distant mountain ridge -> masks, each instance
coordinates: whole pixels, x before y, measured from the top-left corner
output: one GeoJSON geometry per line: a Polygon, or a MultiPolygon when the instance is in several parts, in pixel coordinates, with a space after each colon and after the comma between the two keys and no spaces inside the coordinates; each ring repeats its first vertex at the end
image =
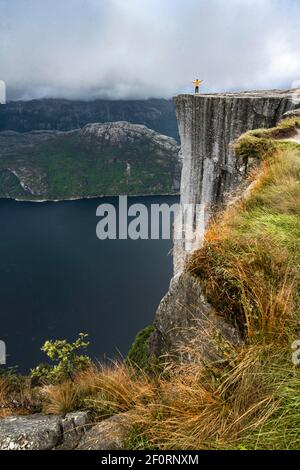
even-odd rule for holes
{"type": "Polygon", "coordinates": [[[24,200],[59,200],[125,194],[131,195],[178,194],[181,168],[179,157],[179,147],[175,139],[158,133],[142,125],[137,125],[122,121],[118,122],[88,124],[81,129],[66,132],[56,131],[35,131],[24,133],[9,131],[0,132],[0,196],[24,200]]]}
{"type": "Polygon", "coordinates": [[[52,130],[67,131],[82,128],[87,124],[97,122],[101,123],[110,122],[125,121],[135,124],[141,124],[160,133],[175,138],[178,142],[179,138],[177,124],[174,108],[171,100],[163,99],[131,100],[108,100],[100,99],[89,101],[84,101],[50,98],[52,99],[39,99],[27,101],[11,101],[4,105],[0,105],[0,131],[4,131],[11,130],[19,132],[29,132],[37,130],[52,130]]]}

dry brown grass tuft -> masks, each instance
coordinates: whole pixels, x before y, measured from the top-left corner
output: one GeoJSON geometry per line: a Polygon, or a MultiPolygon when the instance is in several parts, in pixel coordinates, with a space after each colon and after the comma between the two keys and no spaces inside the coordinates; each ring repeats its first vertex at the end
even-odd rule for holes
{"type": "Polygon", "coordinates": [[[267,348],[245,347],[238,354],[236,365],[225,370],[217,366],[205,367],[199,364],[174,365],[169,368],[169,376],[167,380],[161,380],[156,396],[156,400],[146,405],[141,403],[136,406],[131,416],[132,426],[140,430],[141,435],[146,437],[149,446],[162,449],[179,449],[196,450],[238,446],[239,442],[244,442],[248,433],[260,429],[271,415],[275,412],[279,404],[276,395],[276,388],[266,368],[266,364],[269,352],[267,348]]]}
{"type": "Polygon", "coordinates": [[[29,378],[25,377],[4,374],[0,376],[0,416],[20,415],[33,413],[40,410],[41,404],[38,390],[34,390],[31,385],[31,382],[29,378]]]}
{"type": "MultiPolygon", "coordinates": [[[[128,412],[129,441],[139,448],[195,450],[206,449],[237,448],[241,445],[250,448],[262,447],[263,443],[259,442],[260,433],[274,416],[285,416],[287,409],[280,410],[282,400],[279,391],[289,389],[290,377],[294,381],[286,348],[275,349],[273,344],[242,345],[224,349],[224,360],[208,364],[204,363],[196,344],[191,343],[187,348],[189,356],[193,358],[193,362],[181,364],[173,362],[165,365],[164,373],[160,377],[150,378],[120,364],[95,367],[81,374],[72,382],[46,388],[48,404],[47,412],[64,414],[71,410],[79,396],[84,396],[97,417],[103,419],[113,414],[128,412]],[[130,440],[130,431],[134,437],[130,440]]],[[[273,436],[269,433],[270,439],[268,446],[272,447],[273,436]]],[[[276,437],[276,446],[281,445],[276,437]]],[[[290,413],[295,413],[291,407],[290,413]]]]}
{"type": "Polygon", "coordinates": [[[74,385],[74,382],[68,381],[58,384],[60,385],[47,385],[42,388],[41,393],[43,397],[43,410],[45,413],[52,414],[64,415],[71,411],[75,410],[78,405],[78,391],[74,385]]]}
{"type": "Polygon", "coordinates": [[[9,397],[11,390],[11,385],[8,379],[3,375],[4,376],[0,376],[0,417],[3,417],[8,415],[11,414],[11,405],[9,397]]]}
{"type": "Polygon", "coordinates": [[[148,403],[154,396],[154,384],[143,370],[138,371],[124,364],[116,362],[110,365],[100,365],[84,372],[77,377],[75,383],[80,393],[86,396],[86,405],[102,416],[109,416],[116,413],[120,413],[128,411],[135,407],[139,402],[148,403]]]}
{"type": "Polygon", "coordinates": [[[42,391],[44,402],[44,411],[48,413],[59,414],[63,414],[79,408],[91,410],[97,416],[103,418],[108,417],[114,414],[129,411],[139,402],[149,402],[154,396],[154,384],[143,371],[137,371],[126,365],[119,363],[114,363],[110,365],[96,365],[77,375],[72,382],[68,381],[60,384],[43,386],[42,391]]]}

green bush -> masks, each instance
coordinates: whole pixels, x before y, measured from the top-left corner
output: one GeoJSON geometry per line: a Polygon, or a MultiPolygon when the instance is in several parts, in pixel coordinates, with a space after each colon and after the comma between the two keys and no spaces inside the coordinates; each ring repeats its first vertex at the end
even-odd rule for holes
{"type": "Polygon", "coordinates": [[[128,353],[126,360],[127,364],[130,364],[136,366],[141,369],[145,370],[149,368],[150,364],[150,361],[148,349],[148,343],[150,335],[156,330],[153,325],[145,327],[142,331],[138,332],[128,353]]]}
{"type": "Polygon", "coordinates": [[[86,339],[88,335],[84,333],[80,333],[78,339],[72,343],[68,343],[66,340],[46,341],[41,349],[48,357],[52,361],[53,365],[47,364],[42,364],[31,370],[31,377],[39,383],[59,383],[67,379],[73,380],[76,373],[86,369],[87,367],[91,365],[91,359],[86,355],[77,353],[80,350],[84,350],[88,347],[89,343],[86,339]]]}
{"type": "Polygon", "coordinates": [[[252,134],[254,133],[250,131],[249,132],[240,137],[234,144],[233,147],[236,156],[245,159],[250,160],[248,159],[262,160],[273,156],[276,150],[276,146],[274,142],[266,138],[260,138],[252,134]]]}

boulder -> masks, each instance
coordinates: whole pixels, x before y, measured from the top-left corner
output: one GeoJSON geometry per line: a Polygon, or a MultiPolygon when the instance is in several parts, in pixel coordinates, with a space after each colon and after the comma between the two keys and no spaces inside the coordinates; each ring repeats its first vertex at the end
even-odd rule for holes
{"type": "Polygon", "coordinates": [[[87,425],[90,420],[88,414],[84,412],[68,413],[65,418],[60,416],[37,414],[26,416],[18,416],[8,417],[0,420],[0,450],[50,450],[59,446],[60,448],[71,449],[77,445],[87,425]]]}
{"type": "Polygon", "coordinates": [[[49,416],[38,414],[37,415],[10,417],[0,420],[0,450],[48,450],[53,448],[61,442],[62,438],[62,432],[60,424],[60,418],[57,416],[49,416]]]}
{"type": "Polygon", "coordinates": [[[217,314],[204,296],[202,284],[198,279],[187,272],[183,272],[175,276],[171,281],[169,290],[161,302],[156,312],[154,324],[155,328],[155,332],[151,334],[148,344],[149,346],[149,356],[160,356],[168,355],[174,359],[189,360],[186,356],[185,350],[186,346],[193,343],[199,353],[205,361],[215,361],[221,359],[219,349],[220,338],[224,341],[233,346],[237,346],[241,343],[241,339],[238,330],[229,322],[217,314]]]}
{"type": "Polygon", "coordinates": [[[88,413],[78,411],[80,412],[75,412],[69,413],[61,420],[62,438],[62,442],[57,449],[64,450],[71,450],[75,448],[86,431],[92,424],[88,413]]]}
{"type": "Polygon", "coordinates": [[[84,434],[76,450],[124,450],[124,442],[129,429],[127,413],[122,414],[116,415],[95,425],[84,434]]]}

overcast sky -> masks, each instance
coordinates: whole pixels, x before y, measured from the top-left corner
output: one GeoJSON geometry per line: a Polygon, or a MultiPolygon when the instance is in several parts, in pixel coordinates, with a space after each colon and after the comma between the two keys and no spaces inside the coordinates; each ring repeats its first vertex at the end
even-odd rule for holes
{"type": "Polygon", "coordinates": [[[205,80],[205,91],[212,91],[284,87],[290,87],[293,81],[300,79],[300,55],[299,44],[300,0],[0,0],[0,79],[5,80],[9,99],[44,97],[91,98],[99,97],[120,98],[169,97],[181,91],[191,91],[193,79],[197,77],[205,80]]]}

